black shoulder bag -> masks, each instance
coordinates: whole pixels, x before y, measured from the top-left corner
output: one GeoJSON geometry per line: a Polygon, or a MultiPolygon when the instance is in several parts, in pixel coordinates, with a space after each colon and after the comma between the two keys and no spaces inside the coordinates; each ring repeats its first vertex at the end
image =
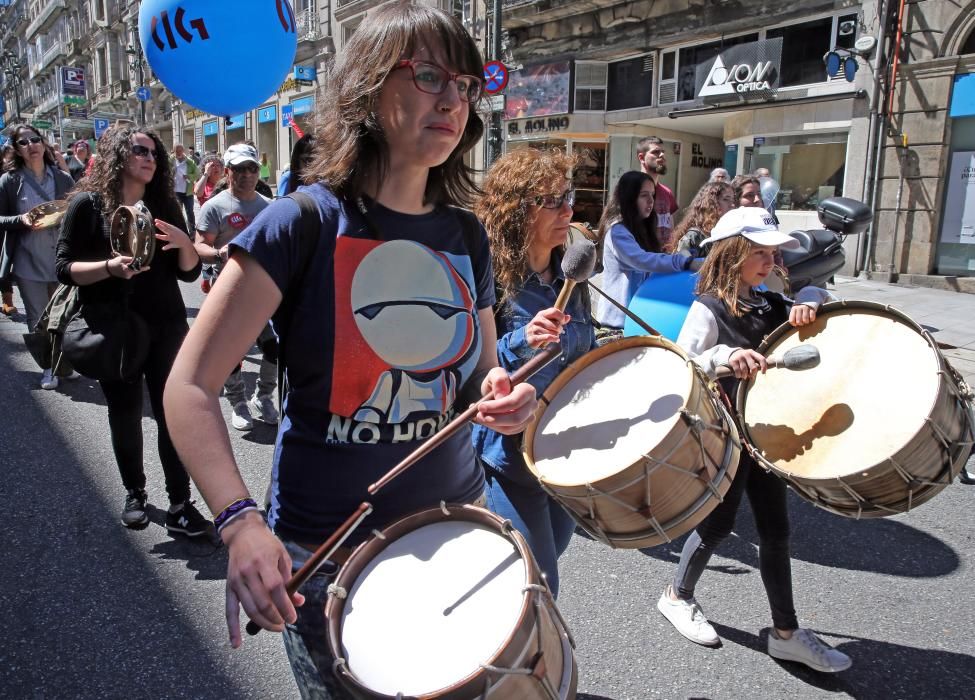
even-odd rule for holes
{"type": "MultiPolygon", "coordinates": [[[[150,336],[147,324],[139,314],[129,308],[129,297],[131,293],[131,283],[122,280],[123,293],[120,298],[95,302],[82,302],[78,311],[68,322],[63,331],[60,350],[76,370],[87,377],[102,381],[132,381],[140,376],[149,351],[150,336]]],[[[101,215],[97,200],[89,192],[89,199],[96,212],[101,215]]],[[[105,224],[102,214],[103,229],[105,224]]]]}

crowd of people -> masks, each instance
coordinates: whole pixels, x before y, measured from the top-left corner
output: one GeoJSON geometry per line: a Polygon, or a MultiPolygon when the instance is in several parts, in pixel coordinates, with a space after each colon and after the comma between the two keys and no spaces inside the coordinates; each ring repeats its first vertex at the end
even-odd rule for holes
{"type": "MultiPolygon", "coordinates": [[[[150,328],[150,349],[137,380],[101,380],[111,439],[125,494],[121,520],[130,529],[148,526],[141,415],[143,384],[149,393],[169,502],[166,529],[192,538],[215,532],[228,548],[227,623],[232,647],[242,644],[239,609],[262,628],[284,633],[285,646],[303,697],[346,697],[334,676],[322,606],[347,547],[295,594],[285,588],[289,578],[364,499],[367,488],[461,408],[479,399],[473,429],[456,432],[372,500],[375,510],[346,543],[354,547],[372,530],[412,512],[445,502],[484,505],[522,531],[554,597],[559,593],[558,559],[567,547],[576,523],[531,474],[521,450],[521,435],[537,409],[537,398],[573,360],[622,334],[623,312],[601,299],[595,309],[583,287],[560,310],[555,303],[566,283],[561,264],[573,211],[573,157],[557,150],[516,149],[495,161],[479,186],[465,156],[481,137],[482,61],[474,41],[453,17],[427,6],[393,5],[364,20],[329,73],[315,133],[299,139],[275,200],[268,187],[268,161],[248,142],[233,144],[219,157],[176,144],[171,155],[153,131],[123,123],[112,127],[96,143],[78,142],[62,168],[42,134],[27,124],[13,127],[0,184],[0,230],[4,237],[0,279],[4,313],[14,314],[10,282],[17,283],[32,328],[59,283],[78,286],[83,305],[123,296],[150,328]],[[257,420],[278,427],[268,495],[255,499],[241,479],[220,404],[222,394],[231,406],[231,428],[249,431],[257,420]],[[149,266],[110,250],[106,221],[118,207],[140,204],[151,213],[160,248],[149,266]],[[524,383],[512,386],[509,376],[548,344],[559,342],[563,357],[524,383]],[[70,199],[59,228],[36,229],[29,213],[39,203],[70,199]],[[178,284],[202,277],[206,300],[191,328],[178,284]],[[256,342],[262,354],[256,392],[247,396],[240,363],[256,342]],[[191,479],[214,516],[212,525],[192,503],[191,479]],[[280,365],[284,372],[281,404],[275,401],[280,365]]],[[[759,177],[716,169],[683,211],[662,178],[668,163],[660,138],[641,139],[634,155],[640,168],[620,176],[598,226],[604,291],[625,307],[648,276],[699,270],[698,295],[677,342],[712,378],[721,364],[733,369],[726,386],[765,370],[765,359],[754,350],[765,334],[780,324],[809,325],[830,293],[809,287],[793,300],[763,288],[780,248],[794,245],[763,206],[759,177]]],[[[768,654],[825,672],[843,671],[852,661],[799,625],[793,600],[785,484],[744,457],[725,500],[687,537],[674,578],[659,598],[658,609],[687,639],[709,646],[719,641],[693,594],[711,556],[732,530],[738,505],[746,493],[758,524],[761,574],[772,612],[768,654]]],[[[59,378],[45,369],[40,386],[55,389],[59,378]]]]}

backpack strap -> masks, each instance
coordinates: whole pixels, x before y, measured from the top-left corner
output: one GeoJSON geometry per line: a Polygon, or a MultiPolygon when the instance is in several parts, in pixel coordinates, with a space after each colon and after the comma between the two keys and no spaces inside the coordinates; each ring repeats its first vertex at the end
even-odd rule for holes
{"type": "Polygon", "coordinates": [[[309,271],[320,236],[321,220],[317,205],[312,197],[305,193],[296,191],[286,195],[298,204],[300,212],[296,231],[299,239],[299,255],[300,267],[297,275],[291,277],[275,315],[275,326],[278,337],[278,408],[280,414],[283,410],[283,404],[287,388],[286,375],[287,341],[298,303],[299,295],[309,271]]]}

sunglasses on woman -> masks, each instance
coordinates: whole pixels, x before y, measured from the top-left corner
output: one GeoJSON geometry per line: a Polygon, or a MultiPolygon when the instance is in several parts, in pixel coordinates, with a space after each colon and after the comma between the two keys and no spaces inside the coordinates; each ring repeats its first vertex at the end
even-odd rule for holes
{"type": "Polygon", "coordinates": [[[133,155],[146,159],[149,158],[156,159],[157,155],[156,151],[140,144],[133,144],[131,147],[131,151],[133,155]]]}
{"type": "Polygon", "coordinates": [[[32,136],[28,137],[24,137],[17,139],[16,143],[20,146],[25,147],[29,146],[29,145],[41,143],[42,141],[41,137],[37,136],[32,136]]]}
{"type": "Polygon", "coordinates": [[[421,61],[414,61],[410,59],[402,59],[394,66],[394,70],[405,68],[411,69],[414,84],[417,89],[428,94],[442,94],[451,81],[455,81],[460,99],[471,103],[476,103],[480,97],[482,90],[482,80],[476,76],[450,72],[435,64],[421,61]]]}
{"type": "Polygon", "coordinates": [[[575,189],[566,190],[562,195],[547,194],[534,197],[533,201],[535,205],[547,209],[559,209],[564,203],[568,203],[571,208],[574,204],[575,198],[575,189]]]}

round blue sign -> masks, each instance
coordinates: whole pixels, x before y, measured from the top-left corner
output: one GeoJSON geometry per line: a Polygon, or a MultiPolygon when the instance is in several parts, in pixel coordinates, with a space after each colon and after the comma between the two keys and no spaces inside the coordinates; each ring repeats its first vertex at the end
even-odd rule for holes
{"type": "Polygon", "coordinates": [[[144,87],[139,87],[136,93],[138,100],[145,102],[151,98],[151,93],[148,88],[143,86],[144,87]]]}
{"type": "Polygon", "coordinates": [[[500,61],[490,61],[484,65],[483,73],[485,82],[484,87],[484,91],[488,94],[495,94],[500,92],[507,86],[509,75],[507,67],[500,61]]]}

